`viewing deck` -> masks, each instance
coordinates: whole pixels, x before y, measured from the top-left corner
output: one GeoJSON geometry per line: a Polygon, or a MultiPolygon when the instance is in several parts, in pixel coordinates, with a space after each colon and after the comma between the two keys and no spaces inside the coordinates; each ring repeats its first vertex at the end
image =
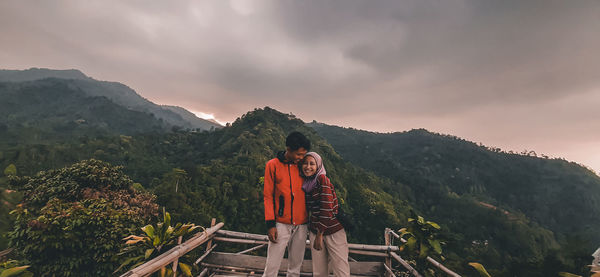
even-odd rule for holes
{"type": "MultiPolygon", "coordinates": [[[[268,246],[268,237],[264,235],[222,230],[224,223],[213,224],[213,226],[209,228],[157,257],[121,275],[121,277],[135,277],[148,276],[164,267],[171,266],[176,270],[178,258],[199,247],[206,244],[204,253],[196,259],[195,264],[200,266],[201,270],[199,277],[210,276],[261,276],[265,267],[266,257],[248,254],[268,246]],[[218,243],[232,243],[246,245],[250,248],[235,253],[217,252],[218,243]]],[[[396,276],[393,263],[401,265],[403,274],[409,274],[413,276],[421,276],[415,269],[398,254],[399,247],[392,245],[394,238],[399,239],[401,238],[388,228],[384,232],[386,245],[370,245],[349,243],[349,260],[351,276],[396,276]],[[354,258],[359,256],[370,257],[368,261],[359,261],[354,258]]],[[[301,276],[312,276],[312,264],[311,260],[304,259],[301,270],[301,276]]],[[[429,262],[449,276],[459,276],[436,261],[428,257],[429,262]]],[[[280,267],[279,276],[285,276],[288,262],[285,258],[280,267]]],[[[305,247],[310,248],[310,244],[307,239],[305,247]]]]}

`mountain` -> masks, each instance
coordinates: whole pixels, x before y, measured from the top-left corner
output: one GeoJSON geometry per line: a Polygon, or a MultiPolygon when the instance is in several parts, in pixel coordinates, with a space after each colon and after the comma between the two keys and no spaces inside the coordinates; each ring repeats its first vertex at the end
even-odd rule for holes
{"type": "Polygon", "coordinates": [[[63,70],[56,70],[41,68],[31,68],[26,70],[0,70],[0,82],[19,82],[30,81],[48,78],[72,79],[85,80],[89,80],[91,79],[80,71],[75,69],[63,70]]]}
{"type": "Polygon", "coordinates": [[[119,105],[132,110],[151,114],[171,125],[187,129],[193,129],[208,130],[223,127],[210,121],[198,118],[181,108],[175,110],[164,108],[144,98],[127,86],[116,82],[98,81],[89,77],[77,70],[57,70],[33,68],[26,70],[0,70],[0,82],[18,82],[33,81],[48,78],[57,78],[63,80],[73,87],[90,96],[102,96],[107,98],[119,105]]]}
{"type": "Polygon", "coordinates": [[[150,114],[129,109],[117,104],[103,96],[91,96],[82,92],[80,88],[72,85],[71,80],[50,78],[33,81],[19,82],[0,82],[0,131],[0,142],[13,144],[38,143],[46,143],[69,140],[79,136],[96,136],[102,134],[120,134],[129,135],[147,132],[164,132],[170,129],[169,125],[150,114]]]}
{"type": "MultiPolygon", "coordinates": [[[[285,114],[267,107],[244,114],[229,126],[209,132],[190,132],[186,131],[138,133],[128,136],[91,133],[52,143],[39,144],[24,140],[16,144],[0,145],[0,169],[15,164],[19,175],[33,175],[42,170],[62,167],[84,159],[95,158],[123,167],[125,172],[144,189],[155,194],[160,205],[165,206],[177,221],[192,222],[206,226],[212,217],[225,222],[228,229],[258,233],[264,233],[261,180],[265,163],[283,149],[286,135],[293,131],[301,131],[311,139],[314,151],[320,153],[345,211],[351,215],[358,228],[349,234],[350,241],[364,243],[383,243],[381,233],[386,226],[396,230],[405,226],[411,210],[439,223],[443,230],[445,265],[462,274],[473,273],[466,263],[475,261],[484,264],[492,276],[551,276],[560,271],[583,272],[588,261],[590,241],[555,232],[522,211],[495,200],[496,196],[481,186],[451,181],[455,179],[467,180],[468,164],[477,165],[477,170],[492,172],[500,165],[491,158],[499,154],[463,140],[419,130],[398,134],[405,140],[398,140],[395,136],[380,138],[379,134],[324,125],[307,124],[293,115],[285,114]],[[477,155],[470,152],[473,148],[482,150],[477,155]],[[486,190],[490,195],[478,193],[486,190]]],[[[512,169],[514,178],[526,178],[517,170],[524,165],[519,161],[533,158],[515,155],[512,169]]],[[[577,176],[577,168],[566,167],[556,169],[562,175],[577,176]]],[[[539,176],[540,172],[527,168],[530,176],[539,176]]],[[[47,79],[54,82],[65,85],[64,80],[47,79]]],[[[569,209],[558,202],[556,209],[569,209]]],[[[13,133],[15,126],[11,125],[5,128],[13,133]]],[[[526,187],[531,180],[526,179],[522,185],[526,187]]],[[[35,113],[33,108],[23,113],[35,113]]]]}
{"type": "MultiPolygon", "coordinates": [[[[600,222],[596,219],[600,211],[600,177],[586,168],[566,160],[536,157],[534,153],[524,154],[507,153],[480,145],[452,136],[433,133],[423,129],[384,134],[334,126],[315,122],[308,124],[330,143],[342,157],[356,165],[374,172],[378,175],[393,179],[410,187],[410,203],[438,222],[446,225],[465,234],[471,221],[465,212],[483,208],[498,212],[511,221],[524,221],[549,231],[561,246],[561,254],[566,254],[572,245],[586,245],[576,253],[567,253],[572,256],[589,255],[600,243],[600,222]],[[466,210],[457,210],[452,204],[455,199],[462,199],[466,210]]],[[[474,240],[483,241],[493,244],[501,234],[485,231],[490,226],[481,225],[481,231],[472,234],[474,240]]]]}

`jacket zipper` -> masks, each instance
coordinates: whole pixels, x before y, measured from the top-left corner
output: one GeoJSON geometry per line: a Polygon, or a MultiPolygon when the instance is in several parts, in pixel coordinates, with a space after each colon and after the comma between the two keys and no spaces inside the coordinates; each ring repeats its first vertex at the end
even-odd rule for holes
{"type": "Polygon", "coordinates": [[[294,224],[293,217],[293,208],[294,196],[292,186],[292,182],[291,173],[290,164],[288,164],[288,170],[290,183],[290,187],[291,203],[291,223],[294,224]]]}

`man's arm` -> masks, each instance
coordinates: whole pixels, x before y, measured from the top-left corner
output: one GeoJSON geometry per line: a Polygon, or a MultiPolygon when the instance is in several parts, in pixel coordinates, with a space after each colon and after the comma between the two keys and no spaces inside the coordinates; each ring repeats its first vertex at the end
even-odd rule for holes
{"type": "Polygon", "coordinates": [[[264,185],[263,193],[264,205],[265,220],[268,232],[269,239],[275,243],[277,239],[277,232],[275,226],[275,220],[274,203],[275,179],[275,171],[274,167],[272,163],[267,163],[265,168],[264,185]]]}

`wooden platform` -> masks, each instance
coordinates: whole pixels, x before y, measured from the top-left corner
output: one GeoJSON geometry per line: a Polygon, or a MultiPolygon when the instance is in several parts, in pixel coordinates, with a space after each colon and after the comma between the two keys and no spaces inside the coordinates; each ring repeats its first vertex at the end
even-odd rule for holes
{"type": "MultiPolygon", "coordinates": [[[[193,263],[199,265],[201,271],[198,277],[221,276],[261,276],[265,267],[266,257],[246,254],[265,248],[269,242],[266,235],[223,230],[224,222],[217,223],[214,218],[210,228],[184,241],[149,261],[122,274],[121,277],[145,277],[168,266],[174,269],[177,267],[178,259],[187,253],[201,246],[207,250],[193,263]],[[213,251],[218,243],[245,245],[246,249],[237,253],[225,253],[213,251]]],[[[357,261],[350,257],[350,276],[387,276],[394,277],[400,272],[403,276],[407,274],[417,277],[423,276],[398,254],[399,248],[393,244],[393,238],[403,239],[387,227],[384,232],[385,245],[348,244],[350,254],[357,256],[368,256],[371,260],[380,258],[381,262],[365,261],[357,261]],[[394,263],[399,263],[395,267],[394,263]]],[[[428,261],[435,267],[452,277],[461,277],[444,266],[430,257],[426,257],[428,261]]],[[[301,269],[301,276],[312,276],[312,260],[304,260],[301,269]]],[[[288,264],[287,259],[283,259],[278,276],[285,276],[288,264]]],[[[307,240],[306,247],[310,249],[310,244],[307,240]]]]}
{"type": "MultiPolygon", "coordinates": [[[[238,276],[243,275],[250,276],[261,275],[265,266],[266,257],[260,256],[249,255],[217,252],[213,252],[204,259],[201,264],[204,267],[208,267],[212,269],[218,269],[220,276],[238,276]]],[[[381,276],[383,269],[383,262],[349,262],[352,276],[381,276]]],[[[304,260],[301,270],[301,275],[312,276],[312,260],[304,260]]],[[[287,258],[282,261],[280,273],[281,274],[285,275],[288,264],[287,258]]]]}

